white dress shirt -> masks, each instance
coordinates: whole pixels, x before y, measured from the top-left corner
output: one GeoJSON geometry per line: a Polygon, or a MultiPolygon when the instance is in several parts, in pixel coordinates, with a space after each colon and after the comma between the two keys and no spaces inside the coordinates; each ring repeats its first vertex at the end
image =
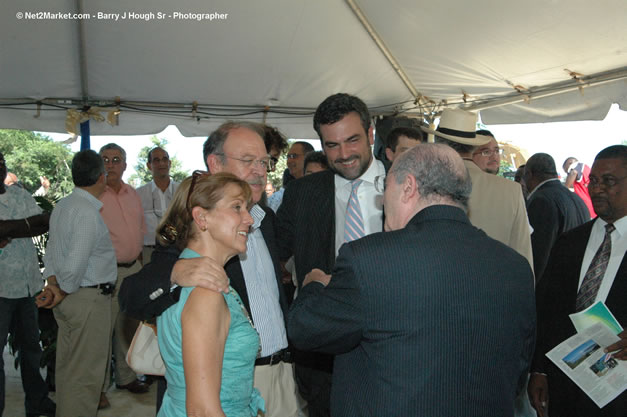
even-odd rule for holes
{"type": "Polygon", "coordinates": [[[274,265],[262,233],[259,228],[266,213],[257,204],[249,211],[254,221],[248,236],[246,253],[239,255],[240,261],[248,295],[252,318],[261,340],[261,350],[260,357],[266,357],[288,346],[284,318],[280,303],[278,285],[274,265]]]}
{"type": "Polygon", "coordinates": [[[179,185],[179,183],[171,179],[164,193],[155,183],[154,180],[136,189],[140,197],[144,213],[147,229],[144,238],[144,246],[155,246],[156,236],[156,228],[164,215],[179,185]]]}
{"type": "MultiPolygon", "coordinates": [[[[627,249],[627,215],[613,223],[616,229],[611,234],[611,248],[610,259],[594,302],[601,301],[605,302],[627,249]]],[[[605,226],[607,223],[599,217],[594,222],[583,259],[580,274],[578,290],[580,288],[584,277],[590,265],[595,254],[604,240],[606,230],[605,226]]]]}
{"type": "MultiPolygon", "coordinates": [[[[383,163],[373,157],[372,162],[366,171],[359,177],[362,181],[357,190],[357,194],[364,223],[365,235],[383,231],[383,194],[377,192],[374,185],[375,179],[378,175],[385,177],[385,169],[383,163]]],[[[334,175],[335,190],[335,253],[337,258],[340,247],[345,243],[344,238],[345,218],[347,207],[351,192],[351,181],[344,178],[337,174],[334,175]]]]}

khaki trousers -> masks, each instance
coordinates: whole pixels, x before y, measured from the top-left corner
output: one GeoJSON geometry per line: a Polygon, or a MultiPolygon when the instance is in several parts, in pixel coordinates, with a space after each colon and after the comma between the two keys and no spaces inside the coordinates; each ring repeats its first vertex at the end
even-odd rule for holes
{"type": "Polygon", "coordinates": [[[266,413],[262,415],[265,417],[298,417],[300,410],[304,405],[298,393],[294,375],[294,365],[284,362],[280,362],[273,365],[254,366],[254,387],[258,389],[265,401],[266,413]]]}
{"type": "Polygon", "coordinates": [[[105,379],[111,342],[111,295],[103,295],[98,288],[81,288],[74,293],[70,294],[53,310],[58,326],[56,361],[56,417],[92,417],[96,416],[102,386],[105,379]]]}
{"type": "MultiPolygon", "coordinates": [[[[128,365],[126,361],[126,356],[131,342],[140,321],[130,318],[125,314],[120,312],[118,300],[118,291],[124,279],[128,276],[138,272],[141,268],[141,262],[136,262],[131,268],[117,267],[117,279],[115,289],[112,300],[111,319],[113,325],[112,350],[115,361],[115,367],[113,371],[115,376],[115,381],[117,385],[126,385],[134,381],[138,377],[128,365]]],[[[111,372],[111,367],[107,367],[107,377],[102,388],[102,392],[108,391],[111,372]]]]}

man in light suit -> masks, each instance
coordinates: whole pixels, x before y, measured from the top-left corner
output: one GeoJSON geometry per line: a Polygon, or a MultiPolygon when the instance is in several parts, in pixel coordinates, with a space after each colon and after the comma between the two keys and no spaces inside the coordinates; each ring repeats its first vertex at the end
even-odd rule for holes
{"type": "Polygon", "coordinates": [[[528,260],[529,264],[533,267],[533,262],[529,223],[525,203],[519,184],[485,172],[480,169],[472,159],[474,151],[480,146],[487,143],[492,139],[488,136],[476,135],[475,130],[477,115],[473,113],[459,109],[444,109],[437,130],[423,129],[427,132],[435,135],[436,142],[446,144],[458,152],[464,161],[472,180],[473,188],[469,203],[468,216],[473,225],[483,230],[491,237],[514,249],[528,260]]]}
{"type": "Polygon", "coordinates": [[[376,233],[343,245],[331,276],[317,269],[307,275],[299,297],[295,300],[289,316],[288,331],[295,347],[336,354],[330,410],[334,416],[514,416],[514,398],[525,380],[533,349],[535,322],[532,271],[523,257],[471,225],[466,215],[471,183],[463,162],[451,148],[436,144],[419,144],[396,159],[386,180],[385,204],[385,233],[376,233]]]}
{"type": "MultiPolygon", "coordinates": [[[[621,325],[627,326],[627,304],[624,299],[627,292],[627,262],[625,255],[627,248],[627,188],[624,183],[627,178],[627,146],[615,145],[602,150],[596,157],[590,173],[589,193],[597,218],[563,234],[554,245],[545,271],[536,291],[538,323],[538,340],[531,369],[532,373],[528,389],[530,401],[541,417],[547,416],[547,409],[551,417],[624,417],[627,412],[627,390],[601,409],[544,355],[576,332],[568,316],[598,301],[603,301],[621,325]],[[600,277],[599,285],[591,292],[586,291],[586,282],[593,276],[600,277]],[[604,262],[600,249],[606,245],[609,253],[604,262]],[[600,271],[593,274],[589,270],[600,271]]],[[[621,360],[627,359],[627,330],[619,334],[621,340],[613,345],[604,347],[609,352],[615,352],[614,357],[621,360]]]]}

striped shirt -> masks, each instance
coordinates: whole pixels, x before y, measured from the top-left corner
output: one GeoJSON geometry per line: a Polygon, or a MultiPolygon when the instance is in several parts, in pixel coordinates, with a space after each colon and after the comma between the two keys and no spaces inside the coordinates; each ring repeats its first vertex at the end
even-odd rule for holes
{"type": "Polygon", "coordinates": [[[58,202],[53,211],[50,220],[49,239],[44,260],[46,267],[44,274],[46,278],[54,274],[62,290],[68,293],[73,293],[81,287],[107,283],[115,283],[117,276],[117,267],[115,253],[108,230],[99,211],[102,206],[101,202],[88,192],[76,187],[71,194],[58,202]]]}
{"type": "Polygon", "coordinates": [[[266,213],[256,204],[250,212],[254,221],[249,233],[247,243],[247,252],[239,256],[250,304],[252,318],[261,339],[261,349],[260,357],[266,357],[288,346],[284,319],[280,304],[278,284],[273,262],[263,236],[259,228],[266,213]]]}

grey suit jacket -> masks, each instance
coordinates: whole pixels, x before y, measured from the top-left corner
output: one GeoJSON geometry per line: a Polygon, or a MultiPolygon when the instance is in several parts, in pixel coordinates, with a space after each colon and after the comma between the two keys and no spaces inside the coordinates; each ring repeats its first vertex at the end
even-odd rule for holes
{"type": "Polygon", "coordinates": [[[403,230],[373,234],[343,246],[337,259],[330,284],[325,289],[319,282],[304,286],[290,311],[287,329],[296,348],[336,354],[332,388],[331,411],[333,416],[513,416],[514,400],[522,378],[526,378],[535,338],[535,311],[532,271],[525,259],[508,247],[488,237],[471,225],[462,210],[449,206],[433,206],[419,212],[403,230]]]}

